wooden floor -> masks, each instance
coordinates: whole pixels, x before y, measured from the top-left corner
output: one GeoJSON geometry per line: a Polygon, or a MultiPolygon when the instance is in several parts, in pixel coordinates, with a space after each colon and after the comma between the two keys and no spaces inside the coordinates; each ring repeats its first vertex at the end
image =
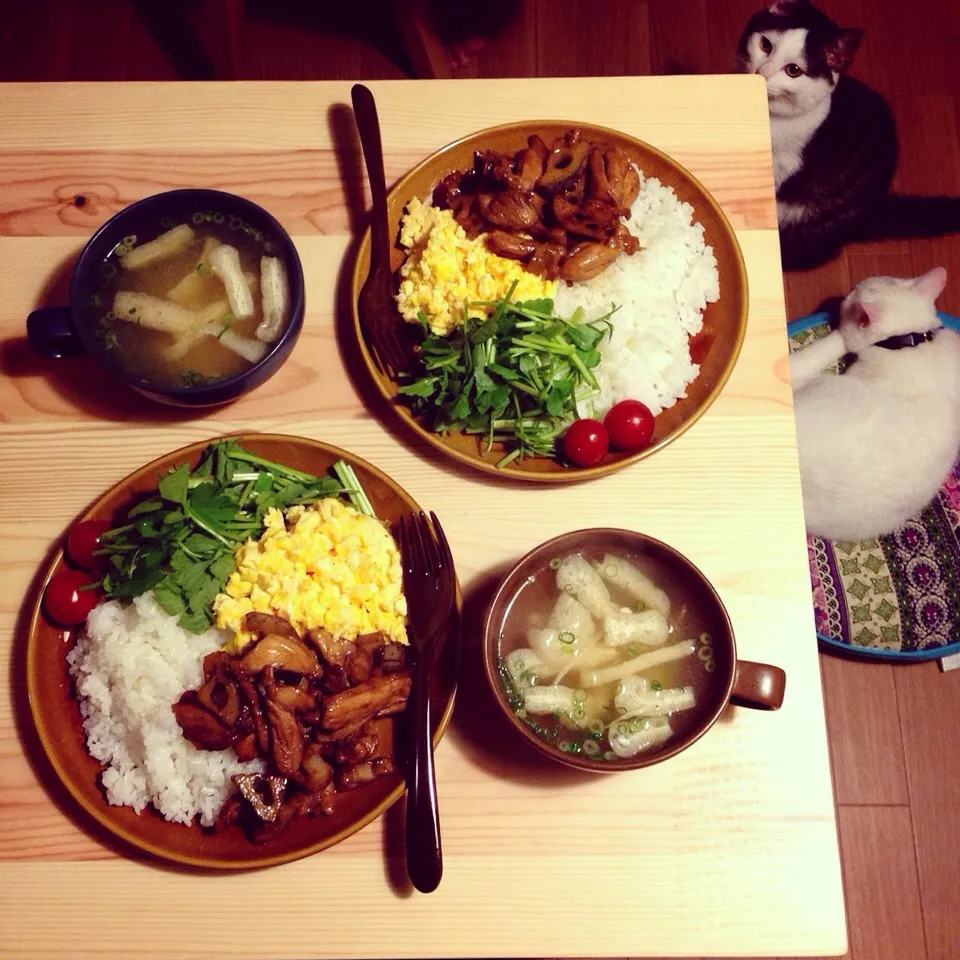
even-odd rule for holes
{"type": "MultiPolygon", "coordinates": [[[[895,667],[822,657],[822,666],[849,915],[851,960],[960,960],[960,671],[942,675],[934,664],[895,667]]],[[[218,77],[260,79],[373,79],[405,77],[409,69],[383,0],[247,2],[239,42],[232,50],[227,40],[223,0],[188,3],[184,13],[196,36],[168,21],[152,27],[172,48],[166,51],[151,31],[152,11],[172,4],[115,0],[0,2],[0,80],[126,80],[218,77]]],[[[756,0],[508,0],[489,6],[501,18],[483,53],[464,75],[511,76],[729,72],[737,39],[756,0]]],[[[867,35],[852,72],[887,96],[898,119],[902,156],[895,186],[902,191],[960,193],[960,5],[954,0],[829,0],[828,12],[845,25],[865,27],[867,35]]],[[[863,278],[878,273],[908,275],[942,264],[955,272],[939,305],[960,315],[960,239],[861,245],[813,273],[785,277],[788,315],[799,316],[863,278]]]]}

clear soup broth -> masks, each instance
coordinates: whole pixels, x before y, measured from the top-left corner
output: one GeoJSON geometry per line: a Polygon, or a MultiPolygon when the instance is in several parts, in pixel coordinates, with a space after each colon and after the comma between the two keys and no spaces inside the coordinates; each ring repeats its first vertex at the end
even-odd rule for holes
{"type": "Polygon", "coordinates": [[[656,557],[621,550],[563,553],[529,576],[505,608],[498,648],[498,671],[501,684],[514,712],[538,737],[566,752],[598,760],[612,760],[661,752],[698,729],[715,710],[722,691],[726,666],[724,650],[714,648],[713,625],[703,611],[703,589],[656,557]]]}
{"type": "Polygon", "coordinates": [[[289,320],[289,288],[283,265],[266,236],[238,218],[219,214],[196,214],[186,220],[165,220],[155,236],[127,236],[101,264],[97,290],[91,295],[87,321],[93,325],[98,342],[121,368],[149,382],[171,386],[186,386],[215,382],[242,372],[265,355],[270,344],[281,335],[289,320]]]}

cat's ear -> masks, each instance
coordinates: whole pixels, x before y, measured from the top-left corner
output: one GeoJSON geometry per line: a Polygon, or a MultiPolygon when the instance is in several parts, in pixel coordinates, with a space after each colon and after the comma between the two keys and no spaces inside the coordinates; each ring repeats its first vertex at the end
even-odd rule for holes
{"type": "Polygon", "coordinates": [[[947,270],[943,267],[937,267],[914,279],[914,286],[919,292],[928,297],[932,301],[936,301],[942,292],[945,286],[947,278],[947,270]]]}
{"type": "Polygon", "coordinates": [[[846,28],[838,31],[835,37],[825,45],[823,51],[826,65],[831,71],[839,73],[847,66],[861,43],[863,36],[863,30],[856,28],[846,28]]]}
{"type": "Polygon", "coordinates": [[[768,6],[768,11],[775,16],[785,16],[791,13],[797,8],[809,1],[807,0],[772,0],[768,6]]]}
{"type": "Polygon", "coordinates": [[[857,302],[852,305],[851,317],[861,329],[865,329],[869,328],[876,318],[873,314],[875,309],[872,305],[865,304],[861,302],[857,302]]]}

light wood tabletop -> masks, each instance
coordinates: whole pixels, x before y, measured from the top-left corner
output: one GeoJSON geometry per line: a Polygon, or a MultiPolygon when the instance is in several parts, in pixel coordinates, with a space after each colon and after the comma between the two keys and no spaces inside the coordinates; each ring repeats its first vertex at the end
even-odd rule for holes
{"type": "Polygon", "coordinates": [[[744,251],[750,290],[749,327],[740,360],[718,401],[681,439],[640,464],[595,481],[549,488],[508,484],[449,465],[374,419],[346,368],[352,348],[336,319],[366,187],[348,105],[350,83],[116,84],[6,84],[0,102],[0,593],[0,661],[8,678],[0,702],[0,956],[100,958],[462,956],[825,956],[846,951],[845,918],[797,465],[764,88],[758,77],[694,77],[395,82],[370,84],[379,103],[389,182],[441,145],[488,125],[527,118],[587,121],[616,128],[663,149],[695,174],[723,206],[744,251]],[[265,871],[222,875],[184,871],[142,858],[105,840],[51,785],[24,706],[23,634],[37,569],[73,518],[102,492],[146,461],[192,441],[250,429],[310,436],[343,447],[381,467],[445,523],[464,590],[469,637],[499,572],[542,540],[578,527],[623,525],[663,539],[689,556],[712,580],[730,612],[741,657],[780,665],[788,675],[785,705],[775,714],[731,707],[705,737],[673,760],[637,772],[590,776],[538,763],[523,745],[491,726],[481,677],[464,675],[454,719],[436,754],[446,870],[437,893],[410,894],[402,862],[403,805],[328,852],[265,871]],[[91,360],[41,361],[26,346],[24,319],[38,305],[64,302],[71,262],[93,229],[126,203],[161,189],[194,185],[235,191],[267,207],[293,235],[305,267],[307,304],[304,332],[290,360],[270,382],[231,406],[190,418],[153,406],[103,381],[91,360]]]}

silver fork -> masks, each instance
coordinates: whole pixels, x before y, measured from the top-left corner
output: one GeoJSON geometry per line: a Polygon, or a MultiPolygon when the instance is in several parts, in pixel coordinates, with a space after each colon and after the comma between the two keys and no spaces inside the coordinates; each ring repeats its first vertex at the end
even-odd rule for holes
{"type": "Polygon", "coordinates": [[[442,855],[433,753],[430,688],[442,639],[451,625],[455,595],[455,573],[450,548],[436,515],[431,511],[429,521],[423,512],[401,517],[398,535],[403,571],[404,592],[407,600],[410,641],[416,652],[410,700],[413,732],[411,772],[408,779],[406,826],[407,870],[414,886],[422,892],[432,892],[438,885],[442,875],[442,855]]]}

